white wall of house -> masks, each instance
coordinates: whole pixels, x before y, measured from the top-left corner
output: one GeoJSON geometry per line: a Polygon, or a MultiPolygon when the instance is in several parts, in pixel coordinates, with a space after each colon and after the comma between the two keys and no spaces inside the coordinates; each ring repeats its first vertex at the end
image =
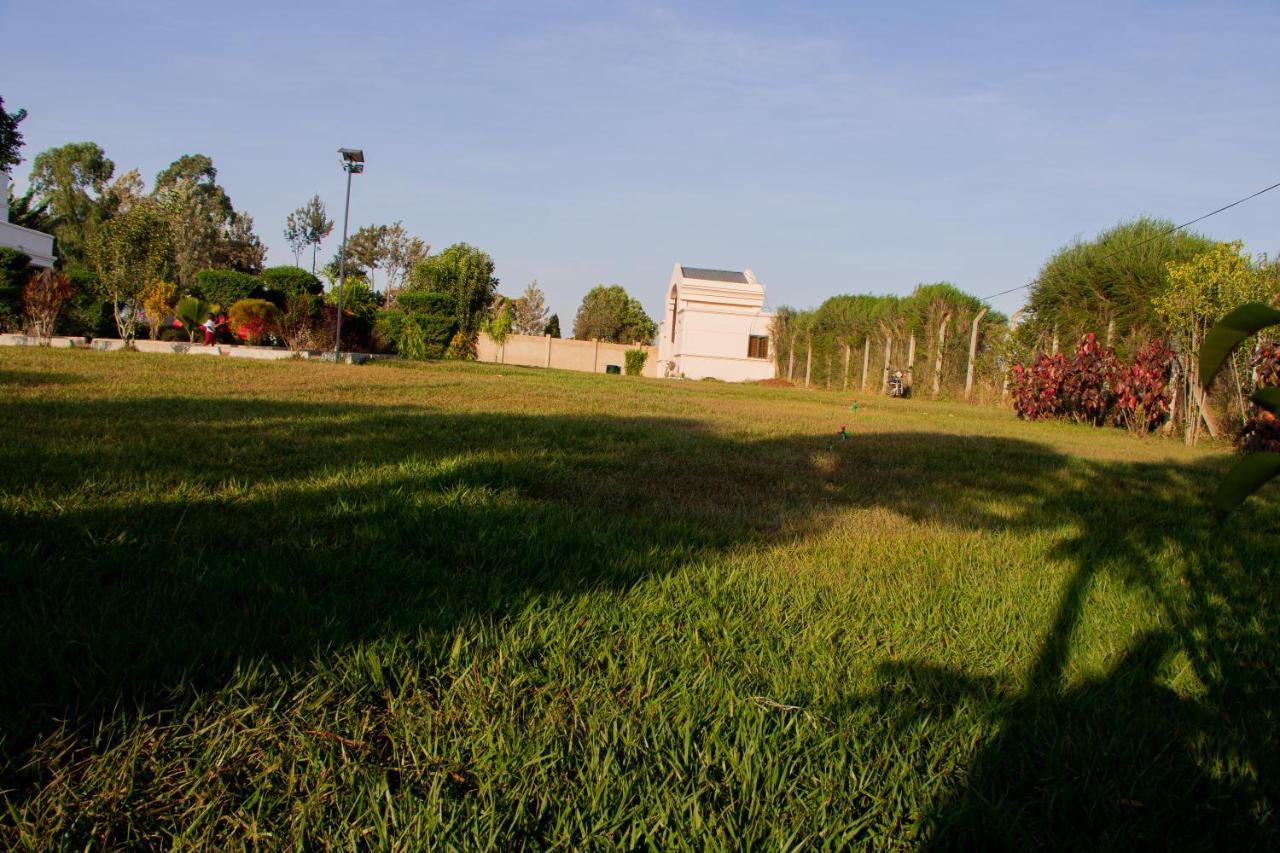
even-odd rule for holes
{"type": "Polygon", "coordinates": [[[8,202],[9,178],[6,173],[0,171],[0,246],[16,249],[29,256],[33,265],[40,267],[52,267],[54,263],[53,246],[53,236],[44,233],[10,223],[8,202]]]}
{"type": "Polygon", "coordinates": [[[754,381],[774,376],[771,341],[764,357],[751,357],[750,350],[752,336],[769,338],[772,313],[764,309],[764,288],[749,269],[741,272],[690,268],[677,263],[668,286],[659,333],[659,366],[671,375],[695,379],[714,378],[726,381],[754,381]]]}

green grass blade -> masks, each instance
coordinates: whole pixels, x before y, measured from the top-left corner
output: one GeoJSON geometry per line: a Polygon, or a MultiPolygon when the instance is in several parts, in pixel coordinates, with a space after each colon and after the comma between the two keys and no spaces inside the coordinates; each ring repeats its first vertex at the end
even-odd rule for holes
{"type": "Polygon", "coordinates": [[[1241,341],[1268,326],[1280,324],[1280,311],[1258,303],[1249,303],[1233,311],[1217,323],[1209,332],[1200,348],[1200,376],[1202,385],[1208,387],[1224,361],[1241,341]]]}

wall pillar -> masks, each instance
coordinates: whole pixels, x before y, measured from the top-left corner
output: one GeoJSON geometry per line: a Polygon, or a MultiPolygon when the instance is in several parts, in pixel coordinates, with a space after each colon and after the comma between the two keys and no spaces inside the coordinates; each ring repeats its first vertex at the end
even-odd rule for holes
{"type": "Polygon", "coordinates": [[[593,372],[599,373],[599,361],[598,357],[600,340],[596,337],[593,341],[593,372]]]}

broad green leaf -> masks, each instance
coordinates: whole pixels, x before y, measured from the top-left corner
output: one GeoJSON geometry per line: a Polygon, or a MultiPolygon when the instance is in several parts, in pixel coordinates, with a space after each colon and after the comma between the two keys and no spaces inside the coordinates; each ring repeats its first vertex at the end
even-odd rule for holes
{"type": "Polygon", "coordinates": [[[1251,401],[1275,415],[1280,416],[1280,387],[1271,387],[1258,390],[1251,397],[1251,401]]]}
{"type": "Polygon", "coordinates": [[[1202,386],[1208,387],[1224,361],[1241,341],[1268,326],[1280,324],[1280,311],[1258,303],[1250,303],[1237,308],[1221,320],[1211,329],[1200,347],[1200,377],[1202,386]]]}
{"type": "Polygon", "coordinates": [[[1270,453],[1252,453],[1239,460],[1227,474],[1221,482],[1214,497],[1214,504],[1217,510],[1224,513],[1231,511],[1270,480],[1280,474],[1280,454],[1270,453]]]}

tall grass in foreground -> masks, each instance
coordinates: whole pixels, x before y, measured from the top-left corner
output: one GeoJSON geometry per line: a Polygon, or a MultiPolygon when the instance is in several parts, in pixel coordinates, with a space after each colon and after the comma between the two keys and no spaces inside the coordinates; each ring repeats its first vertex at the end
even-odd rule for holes
{"type": "Polygon", "coordinates": [[[6,806],[0,837],[13,846],[245,845],[498,847],[1111,846],[1265,846],[1277,844],[1277,567],[1267,560],[1280,512],[1265,496],[1238,517],[1239,540],[1224,543],[1205,519],[1201,496],[1225,467],[1223,455],[1058,424],[1025,424],[990,409],[863,397],[857,415],[836,395],[450,364],[410,367],[268,364],[71,352],[0,352],[0,782],[6,806]]]}

